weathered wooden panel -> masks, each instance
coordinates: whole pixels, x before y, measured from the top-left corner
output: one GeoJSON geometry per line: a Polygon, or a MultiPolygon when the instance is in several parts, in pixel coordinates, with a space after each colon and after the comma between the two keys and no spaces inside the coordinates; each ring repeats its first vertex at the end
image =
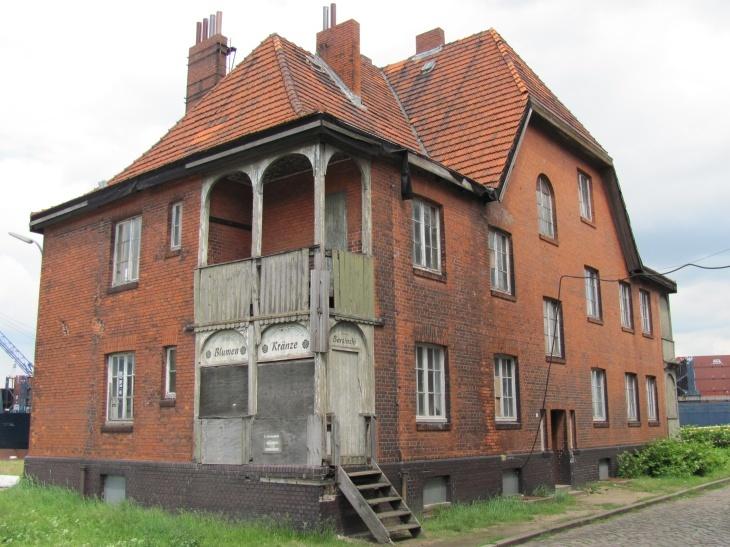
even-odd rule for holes
{"type": "Polygon", "coordinates": [[[250,313],[252,293],[252,287],[256,270],[254,261],[250,260],[241,261],[201,268],[197,272],[195,312],[196,323],[201,324],[236,321],[249,317],[250,313]]]}
{"type": "Polygon", "coordinates": [[[328,350],[329,332],[329,300],[330,272],[322,270],[312,270],[311,274],[312,276],[310,299],[311,304],[310,313],[310,323],[312,351],[316,353],[326,352],[328,350]]]}
{"type": "Polygon", "coordinates": [[[199,417],[204,418],[229,417],[242,417],[248,414],[248,365],[234,365],[232,366],[200,367],[200,400],[199,417]]]}
{"type": "Polygon", "coordinates": [[[347,214],[345,192],[339,192],[325,195],[325,247],[328,249],[334,249],[347,250],[347,214]]]}
{"type": "Polygon", "coordinates": [[[307,248],[292,252],[261,258],[261,280],[259,289],[260,305],[259,312],[263,315],[280,314],[304,310],[308,309],[309,275],[309,252],[307,248]]]}
{"type": "Polygon", "coordinates": [[[340,459],[341,463],[364,463],[366,455],[365,420],[361,414],[363,397],[361,380],[359,376],[359,353],[350,351],[338,351],[333,349],[329,354],[327,371],[328,389],[328,411],[333,414],[337,425],[340,459]]]}
{"type": "Polygon", "coordinates": [[[247,429],[243,418],[232,418],[228,419],[207,419],[201,420],[202,440],[201,445],[202,451],[201,455],[202,463],[213,464],[228,464],[239,465],[244,463],[245,453],[244,444],[249,444],[243,440],[247,429]]]}
{"type": "Polygon", "coordinates": [[[374,317],[374,285],[373,262],[372,257],[343,251],[332,250],[332,267],[334,279],[334,301],[335,310],[341,313],[365,317],[374,317]]]}

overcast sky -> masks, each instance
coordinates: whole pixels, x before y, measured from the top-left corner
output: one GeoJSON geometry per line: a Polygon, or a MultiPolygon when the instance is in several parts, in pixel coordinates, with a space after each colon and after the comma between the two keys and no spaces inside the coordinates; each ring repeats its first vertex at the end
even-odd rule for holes
{"type": "MultiPolygon", "coordinates": [[[[730,183],[727,172],[730,155],[730,77],[727,70],[730,47],[730,3],[722,1],[658,1],[514,0],[386,2],[338,2],[338,20],[356,18],[361,24],[361,50],[380,66],[414,54],[416,34],[441,25],[448,42],[494,26],[613,156],[644,263],[661,271],[724,250],[700,263],[707,265],[730,264],[730,183]]],[[[224,11],[223,30],[237,49],[237,62],[274,31],[312,51],[322,18],[320,1],[126,2],[0,2],[0,67],[3,84],[0,88],[0,276],[0,328],[33,361],[40,256],[36,248],[6,236],[8,230],[28,234],[28,213],[65,201],[92,189],[98,181],[112,177],[154,143],[184,112],[187,51],[194,41],[195,21],[218,10],[224,11]]],[[[730,270],[684,271],[672,275],[679,283],[679,292],[671,300],[677,355],[730,354],[730,270]]],[[[8,372],[10,360],[0,351],[0,378],[8,372]]]]}

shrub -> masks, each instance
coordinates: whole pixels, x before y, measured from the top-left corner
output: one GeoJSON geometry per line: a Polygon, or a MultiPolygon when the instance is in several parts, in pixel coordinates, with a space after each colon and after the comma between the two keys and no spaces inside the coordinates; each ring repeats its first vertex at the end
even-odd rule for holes
{"type": "Polygon", "coordinates": [[[619,476],[631,478],[646,475],[654,477],[681,477],[695,475],[706,475],[726,464],[726,456],[723,451],[716,448],[709,443],[693,441],[685,441],[673,439],[661,439],[651,443],[637,451],[623,453],[618,457],[619,471],[619,476]]]}
{"type": "Polygon", "coordinates": [[[730,448],[730,426],[709,426],[707,427],[683,427],[681,431],[681,437],[684,441],[709,443],[718,448],[730,448]]]}

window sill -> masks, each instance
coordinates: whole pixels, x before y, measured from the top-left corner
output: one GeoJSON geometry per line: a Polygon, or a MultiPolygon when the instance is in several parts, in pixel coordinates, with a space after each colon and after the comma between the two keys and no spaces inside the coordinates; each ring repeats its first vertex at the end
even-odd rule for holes
{"type": "Polygon", "coordinates": [[[629,421],[628,423],[628,427],[641,427],[641,422],[639,421],[629,421]]]}
{"type": "Polygon", "coordinates": [[[122,422],[116,423],[112,422],[108,422],[103,425],[101,429],[102,433],[133,433],[133,422],[122,422]]]}
{"type": "Polygon", "coordinates": [[[114,294],[122,292],[129,290],[137,289],[139,285],[139,281],[132,281],[134,282],[123,283],[125,284],[116,285],[112,286],[107,289],[107,294],[114,294]]]}
{"type": "Polygon", "coordinates": [[[542,235],[544,234],[539,234],[539,238],[544,241],[550,244],[555,246],[559,246],[559,242],[557,238],[552,238],[548,236],[542,235]]]}
{"type": "Polygon", "coordinates": [[[658,421],[649,421],[648,424],[649,427],[658,427],[662,424],[658,421]]]}
{"type": "Polygon", "coordinates": [[[425,278],[444,283],[446,283],[446,274],[442,271],[443,272],[438,272],[431,270],[425,269],[421,267],[417,266],[413,266],[413,271],[414,275],[425,278]]]}
{"type": "Polygon", "coordinates": [[[622,326],[621,329],[624,332],[631,334],[635,334],[635,330],[633,328],[625,327],[622,326]]]}
{"type": "Polygon", "coordinates": [[[516,297],[512,294],[493,289],[491,291],[491,295],[498,298],[512,302],[516,302],[516,297]]]}
{"type": "Polygon", "coordinates": [[[556,364],[566,364],[566,359],[563,357],[555,356],[551,358],[551,357],[546,355],[545,358],[546,362],[556,364]]]}
{"type": "Polygon", "coordinates": [[[451,423],[444,421],[445,422],[440,422],[416,421],[416,431],[451,431],[451,423]]]}
{"type": "Polygon", "coordinates": [[[653,334],[644,332],[642,332],[642,336],[649,339],[653,339],[654,338],[653,334]]]}
{"type": "Polygon", "coordinates": [[[602,326],[604,325],[604,323],[602,319],[599,319],[591,317],[587,317],[587,321],[590,323],[591,323],[602,326]]]}
{"type": "Polygon", "coordinates": [[[521,429],[521,422],[511,422],[495,420],[495,429],[500,430],[516,430],[521,429]]]}
{"type": "Polygon", "coordinates": [[[608,428],[609,426],[609,422],[607,421],[594,421],[593,423],[593,427],[596,428],[608,428]]]}
{"type": "Polygon", "coordinates": [[[597,229],[597,227],[595,223],[592,219],[584,218],[586,217],[581,216],[580,219],[583,223],[593,228],[593,229],[597,229]]]}
{"type": "Polygon", "coordinates": [[[175,407],[176,405],[176,399],[174,398],[164,398],[159,401],[159,406],[162,408],[168,408],[175,407]]]}
{"type": "Polygon", "coordinates": [[[168,249],[168,250],[163,258],[168,259],[178,257],[180,256],[182,252],[182,248],[178,248],[174,249],[168,249]]]}

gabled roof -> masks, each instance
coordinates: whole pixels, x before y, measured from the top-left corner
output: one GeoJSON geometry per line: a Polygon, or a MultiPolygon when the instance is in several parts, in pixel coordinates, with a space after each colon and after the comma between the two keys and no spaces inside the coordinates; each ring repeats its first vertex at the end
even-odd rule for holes
{"type": "Polygon", "coordinates": [[[417,152],[421,150],[413,131],[381,70],[363,56],[362,77],[362,107],[347,96],[314,56],[278,35],[272,34],[256,48],[150,149],[109,182],[114,184],[159,168],[173,162],[206,150],[314,113],[328,113],[361,130],[417,152]]]}
{"type": "Polygon", "coordinates": [[[384,69],[429,155],[453,169],[488,186],[496,186],[505,172],[511,151],[516,141],[528,104],[539,104],[596,147],[601,147],[590,134],[502,38],[495,30],[490,29],[391,65],[384,69]]]}

